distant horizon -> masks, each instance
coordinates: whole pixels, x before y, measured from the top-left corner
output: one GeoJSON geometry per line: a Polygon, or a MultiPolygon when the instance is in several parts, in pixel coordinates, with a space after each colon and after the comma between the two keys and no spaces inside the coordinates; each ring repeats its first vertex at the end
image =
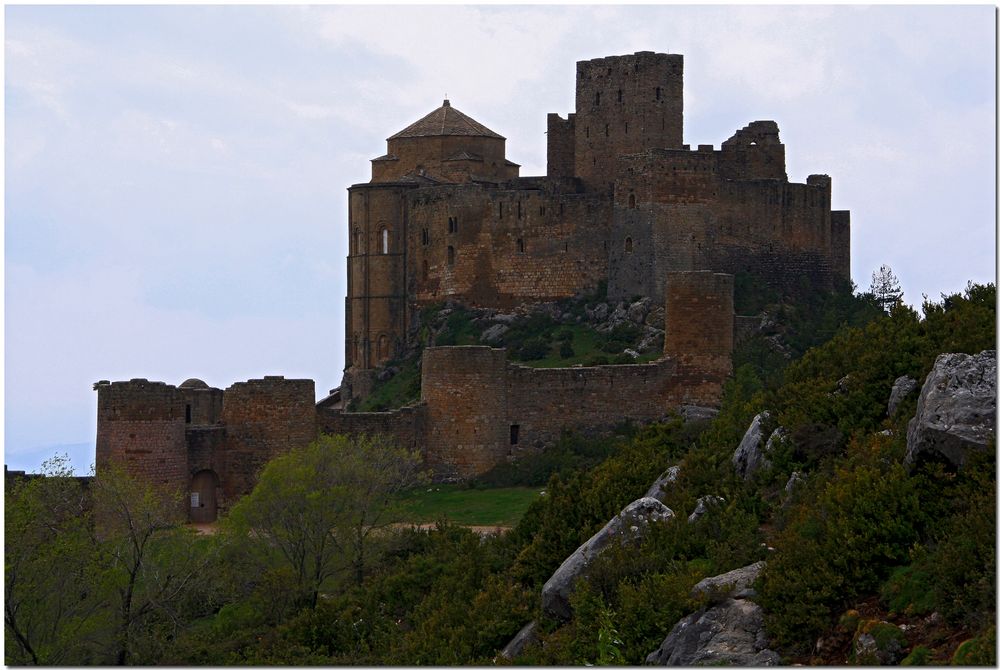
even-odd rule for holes
{"type": "Polygon", "coordinates": [[[579,60],[646,50],[685,55],[685,143],[718,145],[754,119],[778,122],[791,182],[820,172],[832,176],[833,209],[852,210],[852,280],[864,291],[880,264],[892,266],[910,306],[963,290],[968,282],[996,281],[995,8],[986,6],[487,6],[371,7],[357,6],[20,6],[5,7],[6,183],[5,222],[5,465],[31,472],[54,453],[68,453],[78,474],[85,474],[94,458],[97,380],[143,378],[175,384],[194,376],[217,388],[266,375],[315,379],[318,399],[340,383],[344,349],[343,302],[346,291],[346,187],[369,180],[369,160],[385,152],[385,139],[435,109],[446,95],[457,108],[507,139],[507,155],[525,176],[545,174],[545,114],[573,112],[575,64],[579,60]]]}

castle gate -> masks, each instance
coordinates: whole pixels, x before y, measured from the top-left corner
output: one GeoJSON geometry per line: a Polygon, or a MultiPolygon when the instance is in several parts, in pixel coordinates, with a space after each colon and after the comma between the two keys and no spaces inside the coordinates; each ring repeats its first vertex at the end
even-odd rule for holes
{"type": "Polygon", "coordinates": [[[219,484],[218,474],[211,470],[200,470],[192,479],[189,496],[190,522],[195,523],[210,523],[215,521],[217,517],[217,488],[219,484]]]}

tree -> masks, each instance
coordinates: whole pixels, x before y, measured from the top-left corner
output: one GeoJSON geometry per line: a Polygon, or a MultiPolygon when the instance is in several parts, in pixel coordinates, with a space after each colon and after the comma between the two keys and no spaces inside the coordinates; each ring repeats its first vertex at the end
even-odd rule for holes
{"type": "Polygon", "coordinates": [[[392,512],[396,507],[396,494],[424,481],[419,455],[394,446],[383,436],[324,436],[307,447],[294,450],[271,461],[264,469],[253,492],[237,502],[227,522],[239,537],[251,538],[257,549],[276,554],[280,563],[291,570],[302,600],[315,608],[322,583],[342,569],[351,569],[358,584],[364,579],[369,540],[373,532],[394,520],[392,512]]]}
{"type": "Polygon", "coordinates": [[[87,632],[100,605],[88,583],[88,568],[93,556],[89,530],[90,519],[86,492],[73,474],[67,457],[58,455],[42,464],[42,475],[8,483],[5,492],[5,660],[7,664],[53,665],[78,662],[87,638],[87,632]]]}
{"type": "Polygon", "coordinates": [[[899,280],[888,265],[881,265],[878,270],[874,271],[872,275],[872,282],[869,291],[874,297],[875,301],[884,311],[889,312],[896,305],[902,301],[903,293],[900,286],[899,280]]]}

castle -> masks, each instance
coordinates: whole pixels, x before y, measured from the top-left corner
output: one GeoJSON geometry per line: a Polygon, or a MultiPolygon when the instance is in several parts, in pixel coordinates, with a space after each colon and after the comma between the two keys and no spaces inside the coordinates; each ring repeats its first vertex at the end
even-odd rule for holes
{"type": "Polygon", "coordinates": [[[519,166],[505,157],[505,138],[451,106],[449,101],[388,139],[387,153],[372,160],[372,181],[349,187],[345,365],[343,385],[317,404],[313,381],[273,377],[236,383],[223,392],[194,379],[176,386],[139,379],[98,383],[97,471],[116,461],[146,480],[190,491],[189,519],[206,522],[252,488],[257,473],[271,457],[325,433],[380,432],[421,453],[437,477],[470,477],[514,456],[520,447],[550,443],[564,428],[601,429],[625,420],[653,421],[684,405],[716,406],[731,365],[734,331],[733,274],[745,272],[779,289],[804,283],[820,290],[849,277],[849,211],[831,211],[831,180],[825,175],[809,175],[805,184],[789,183],[776,122],[754,120],[716,148],[683,144],[683,56],[640,52],[577,63],[576,113],[547,115],[547,176],[519,177],[519,166]],[[420,401],[398,410],[368,413],[345,411],[347,403],[371,393],[378,369],[413,344],[421,308],[448,300],[467,306],[505,308],[587,294],[604,282],[611,301],[645,296],[665,309],[664,355],[653,363],[552,369],[531,369],[508,361],[505,350],[486,347],[428,347],[422,356],[420,401]]]}

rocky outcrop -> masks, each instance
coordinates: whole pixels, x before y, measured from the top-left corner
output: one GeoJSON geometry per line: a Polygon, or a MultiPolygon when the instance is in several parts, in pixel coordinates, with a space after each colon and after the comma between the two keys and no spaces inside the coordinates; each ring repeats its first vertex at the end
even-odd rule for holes
{"type": "Polygon", "coordinates": [[[627,543],[640,543],[651,524],[665,523],[674,516],[673,512],[653,497],[643,497],[631,503],[566,559],[542,587],[542,610],[552,617],[565,620],[572,616],[569,598],[578,579],[585,576],[594,560],[614,542],[627,543]]]}
{"type": "Polygon", "coordinates": [[[797,487],[798,488],[805,481],[805,477],[800,471],[793,471],[786,483],[784,490],[787,495],[791,495],[797,487]]]}
{"type": "Polygon", "coordinates": [[[743,666],[747,667],[779,665],[781,660],[779,655],[768,648],[768,642],[763,623],[763,611],[758,605],[748,600],[731,598],[714,607],[700,610],[678,622],[658,649],[647,656],[646,664],[671,666],[718,665],[743,666]]]}
{"type": "Polygon", "coordinates": [[[717,506],[725,502],[725,498],[709,495],[697,499],[696,506],[694,510],[687,519],[688,523],[694,523],[707,513],[711,507],[717,506]]]}
{"type": "Polygon", "coordinates": [[[887,416],[891,417],[895,415],[900,405],[904,399],[919,388],[918,381],[910,377],[905,375],[896,379],[891,390],[887,408],[887,416]]]}
{"type": "Polygon", "coordinates": [[[705,407],[694,405],[682,405],[678,408],[678,412],[685,421],[692,422],[708,421],[714,419],[718,414],[719,410],[715,408],[705,407]]]}
{"type": "Polygon", "coordinates": [[[523,654],[524,649],[538,641],[538,625],[536,621],[531,621],[520,630],[501,651],[501,655],[507,659],[512,660],[523,654]]]}
{"type": "Polygon", "coordinates": [[[958,353],[942,354],[937,358],[923,385],[917,404],[916,414],[908,424],[906,462],[911,465],[923,459],[944,460],[956,467],[963,467],[971,452],[987,450],[995,433],[996,393],[996,350],[989,350],[973,356],[958,353]]]}
{"type": "Polygon", "coordinates": [[[709,604],[721,602],[728,598],[741,599],[749,598],[756,595],[751,586],[758,578],[766,566],[766,561],[761,561],[712,577],[704,578],[692,588],[691,594],[692,598],[705,598],[709,604]]]}
{"type": "Polygon", "coordinates": [[[644,495],[645,498],[653,498],[661,502],[665,501],[667,491],[669,490],[676,481],[680,472],[680,466],[676,465],[669,468],[657,478],[644,495]]]}
{"type": "Polygon", "coordinates": [[[765,411],[755,416],[751,424],[733,455],[732,461],[737,473],[744,479],[749,479],[760,467],[767,467],[769,463],[765,456],[765,451],[763,447],[765,435],[763,424],[770,418],[770,413],[765,411]]]}

